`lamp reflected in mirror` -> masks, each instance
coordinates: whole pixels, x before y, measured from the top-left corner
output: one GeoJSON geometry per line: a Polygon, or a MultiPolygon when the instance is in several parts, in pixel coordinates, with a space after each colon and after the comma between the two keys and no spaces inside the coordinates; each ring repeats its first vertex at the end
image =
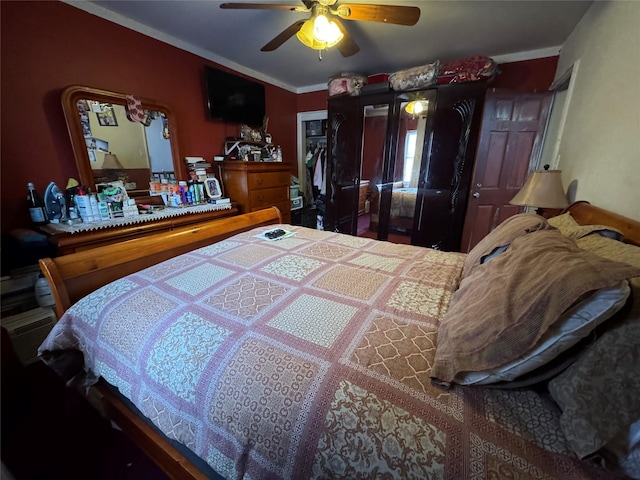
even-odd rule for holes
{"type": "Polygon", "coordinates": [[[129,181],[129,176],[126,170],[115,154],[109,153],[105,153],[101,170],[93,173],[96,178],[96,187],[115,181],[121,181],[126,185],[129,181]]]}
{"type": "Polygon", "coordinates": [[[125,168],[123,166],[118,159],[116,155],[110,153],[106,154],[105,154],[102,166],[102,169],[121,169],[125,168]]]}
{"type": "Polygon", "coordinates": [[[549,170],[549,165],[545,165],[543,170],[534,171],[528,178],[524,185],[509,203],[513,205],[535,208],[537,214],[542,215],[544,209],[561,209],[566,208],[569,204],[563,186],[560,170],[549,170]]]}

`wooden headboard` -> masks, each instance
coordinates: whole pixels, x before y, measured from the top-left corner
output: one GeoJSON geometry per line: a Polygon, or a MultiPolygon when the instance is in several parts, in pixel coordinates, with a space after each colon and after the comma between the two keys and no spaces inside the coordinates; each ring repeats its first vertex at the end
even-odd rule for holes
{"type": "Polygon", "coordinates": [[[580,201],[574,203],[565,209],[563,213],[568,211],[575,220],[581,225],[603,225],[612,227],[620,231],[624,236],[626,241],[640,246],[640,222],[592,205],[586,201],[580,201]]]}

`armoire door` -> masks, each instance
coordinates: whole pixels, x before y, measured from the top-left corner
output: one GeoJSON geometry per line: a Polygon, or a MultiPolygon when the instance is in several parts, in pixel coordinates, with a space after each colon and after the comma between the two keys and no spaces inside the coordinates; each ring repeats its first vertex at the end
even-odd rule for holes
{"type": "Polygon", "coordinates": [[[474,158],[486,87],[484,81],[474,83],[438,86],[433,122],[430,133],[429,146],[424,149],[421,165],[418,189],[415,220],[412,238],[412,244],[448,251],[459,251],[474,158]]]}
{"type": "MultiPolygon", "coordinates": [[[[324,229],[354,235],[358,235],[358,208],[360,193],[360,179],[369,180],[372,185],[377,181],[373,178],[362,178],[362,170],[363,158],[369,163],[382,167],[386,157],[389,134],[386,118],[392,94],[357,97],[341,97],[329,99],[328,118],[328,148],[326,212],[324,223],[324,229]],[[365,129],[365,116],[372,110],[383,111],[384,124],[378,134],[368,133],[365,129]]],[[[367,126],[371,123],[366,121],[367,126]]]]}
{"type": "Polygon", "coordinates": [[[412,243],[412,238],[419,221],[420,211],[417,201],[421,184],[420,173],[428,159],[431,146],[434,114],[437,101],[437,89],[433,88],[425,90],[400,93],[396,96],[391,124],[394,133],[390,146],[391,154],[385,169],[386,187],[381,200],[381,210],[382,224],[389,227],[380,230],[378,238],[386,240],[391,233],[393,242],[412,243]]]}

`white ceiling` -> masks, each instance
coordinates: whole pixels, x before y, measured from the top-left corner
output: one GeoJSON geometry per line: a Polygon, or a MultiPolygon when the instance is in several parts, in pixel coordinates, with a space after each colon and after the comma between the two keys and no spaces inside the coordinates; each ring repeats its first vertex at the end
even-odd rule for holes
{"type": "MultiPolygon", "coordinates": [[[[322,52],[322,61],[318,60],[318,52],[302,45],[294,36],[273,52],[260,52],[261,48],[292,23],[308,18],[310,14],[278,10],[231,10],[218,7],[227,0],[92,0],[88,1],[66,1],[72,5],[241,72],[298,93],[324,88],[331,76],[344,72],[371,74],[382,72],[390,73],[406,68],[473,55],[486,55],[503,62],[555,55],[594,0],[507,1],[467,0],[419,0],[407,1],[385,0],[339,0],[338,3],[399,5],[416,6],[421,10],[420,20],[413,26],[402,26],[371,22],[342,20],[343,24],[360,47],[360,52],[344,59],[335,48],[322,52]]],[[[274,3],[304,6],[300,0],[253,0],[247,3],[274,3]]]]}

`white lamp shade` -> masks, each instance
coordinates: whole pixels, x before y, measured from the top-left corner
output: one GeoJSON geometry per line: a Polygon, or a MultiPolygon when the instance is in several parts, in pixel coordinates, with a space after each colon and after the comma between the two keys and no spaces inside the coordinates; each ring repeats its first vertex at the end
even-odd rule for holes
{"type": "Polygon", "coordinates": [[[522,188],[509,203],[513,205],[541,208],[551,208],[555,209],[564,208],[569,205],[563,188],[560,170],[542,170],[540,171],[535,171],[531,174],[522,188]]]}

